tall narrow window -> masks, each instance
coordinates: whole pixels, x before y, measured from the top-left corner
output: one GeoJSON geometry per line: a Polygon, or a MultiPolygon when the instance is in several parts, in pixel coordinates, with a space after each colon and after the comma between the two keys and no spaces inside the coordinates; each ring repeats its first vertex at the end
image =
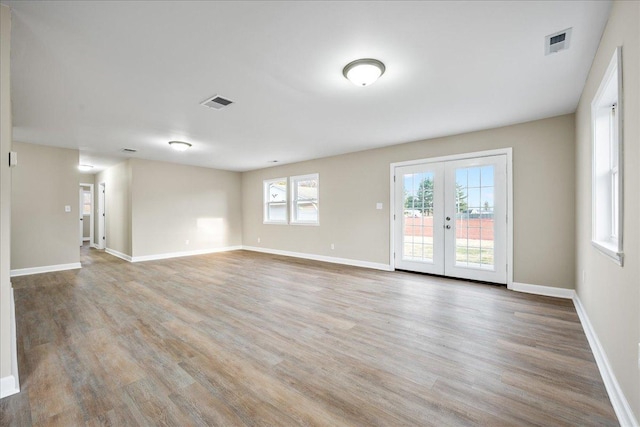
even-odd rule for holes
{"type": "Polygon", "coordinates": [[[290,178],[291,188],[291,223],[296,224],[319,225],[319,174],[310,174],[312,175],[296,176],[290,178]]]}
{"type": "Polygon", "coordinates": [[[287,224],[287,178],[277,178],[279,179],[265,180],[263,184],[264,200],[264,206],[263,221],[266,225],[267,223],[276,224],[287,224]]]}
{"type": "Polygon", "coordinates": [[[622,155],[623,113],[621,100],[622,82],[621,46],[615,52],[591,105],[592,115],[593,148],[592,153],[592,242],[595,247],[621,265],[623,258],[622,235],[623,192],[622,155]]]}

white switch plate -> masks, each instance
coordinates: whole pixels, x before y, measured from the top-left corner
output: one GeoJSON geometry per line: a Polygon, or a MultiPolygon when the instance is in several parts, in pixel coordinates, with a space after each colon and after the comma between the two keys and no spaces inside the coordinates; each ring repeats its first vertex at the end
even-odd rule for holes
{"type": "Polygon", "coordinates": [[[383,203],[379,202],[377,203],[376,204],[376,209],[378,210],[382,210],[383,208],[383,203]]]}
{"type": "Polygon", "coordinates": [[[71,213],[71,206],[69,205],[65,205],[65,212],[69,213],[70,211],[71,213]]]}
{"type": "Polygon", "coordinates": [[[334,250],[335,248],[334,242],[333,244],[332,242],[330,246],[331,250],[334,250]]]}

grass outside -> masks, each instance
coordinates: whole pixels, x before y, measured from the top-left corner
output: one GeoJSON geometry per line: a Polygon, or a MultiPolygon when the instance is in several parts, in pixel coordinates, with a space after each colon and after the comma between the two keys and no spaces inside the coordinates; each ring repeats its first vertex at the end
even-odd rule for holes
{"type": "MultiPolygon", "coordinates": [[[[460,263],[471,264],[479,264],[492,266],[494,262],[493,240],[478,240],[456,239],[456,261],[460,263]]],[[[404,236],[404,249],[403,258],[426,260],[433,259],[433,239],[429,237],[422,238],[418,236],[404,236]]]]}

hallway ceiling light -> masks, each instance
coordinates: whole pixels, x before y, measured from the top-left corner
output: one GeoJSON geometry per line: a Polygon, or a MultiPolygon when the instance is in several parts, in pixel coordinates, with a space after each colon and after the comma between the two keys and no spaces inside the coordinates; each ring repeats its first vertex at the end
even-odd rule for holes
{"type": "Polygon", "coordinates": [[[384,64],[379,60],[368,58],[364,58],[353,61],[346,65],[343,70],[343,75],[349,80],[357,86],[367,86],[374,83],[378,78],[384,74],[386,68],[384,64]]]}
{"type": "Polygon", "coordinates": [[[85,172],[91,171],[93,168],[93,166],[91,165],[79,165],[78,168],[80,171],[85,172]]]}
{"type": "Polygon", "coordinates": [[[181,152],[186,150],[192,146],[192,144],[186,142],[180,141],[169,141],[169,145],[175,150],[181,152]]]}

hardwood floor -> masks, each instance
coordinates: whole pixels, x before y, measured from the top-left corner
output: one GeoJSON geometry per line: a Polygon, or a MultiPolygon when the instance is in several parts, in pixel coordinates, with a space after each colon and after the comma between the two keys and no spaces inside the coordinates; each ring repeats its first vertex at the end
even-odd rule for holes
{"type": "Polygon", "coordinates": [[[618,423],[571,301],[514,293],[503,288],[400,272],[383,272],[241,251],[132,264],[93,249],[83,249],[83,269],[14,278],[22,393],[0,400],[1,426],[58,425],[68,426],[201,425],[444,426],[465,425],[610,426],[618,423]]]}

